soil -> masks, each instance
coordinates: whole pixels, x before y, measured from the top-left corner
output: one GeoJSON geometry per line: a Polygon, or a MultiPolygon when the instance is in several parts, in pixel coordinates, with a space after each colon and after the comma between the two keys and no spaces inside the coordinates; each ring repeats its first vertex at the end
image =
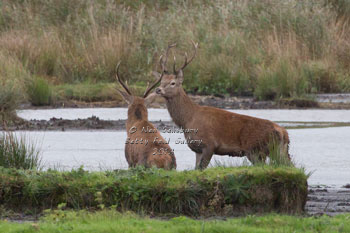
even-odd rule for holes
{"type": "MultiPolygon", "coordinates": [[[[350,183],[340,188],[336,188],[321,186],[310,186],[309,188],[308,199],[305,207],[305,211],[306,215],[311,216],[318,216],[325,215],[334,216],[340,214],[350,213],[350,183]]],[[[7,212],[2,214],[1,212],[0,219],[5,219],[9,221],[18,222],[36,222],[42,214],[31,214],[27,215],[22,213],[7,212]]],[[[216,216],[218,217],[205,218],[206,220],[213,219],[227,219],[223,216],[216,216]]],[[[165,218],[166,221],[169,217],[169,216],[165,218]]]]}

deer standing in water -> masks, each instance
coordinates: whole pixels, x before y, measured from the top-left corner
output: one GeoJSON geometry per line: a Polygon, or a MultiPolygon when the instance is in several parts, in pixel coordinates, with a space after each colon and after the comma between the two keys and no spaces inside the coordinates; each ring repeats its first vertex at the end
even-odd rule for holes
{"type": "Polygon", "coordinates": [[[213,154],[235,156],[241,157],[246,156],[253,164],[259,161],[265,162],[266,157],[269,153],[271,140],[277,140],[281,154],[286,156],[290,159],[288,152],[289,142],[288,132],[282,127],[268,120],[238,114],[212,107],[206,106],[201,106],[193,102],[186,94],[182,86],[184,78],[183,70],[195,58],[198,45],[192,42],[194,47],[194,55],[189,59],[185,53],[185,62],[181,68],[176,69],[175,56],[174,61],[173,72],[169,72],[163,63],[163,73],[152,72],[162,82],[155,92],[165,98],[168,111],[176,125],[184,129],[198,129],[198,131],[193,131],[185,132],[185,138],[190,149],[196,153],[196,169],[203,169],[207,167],[213,155],[213,154]]]}
{"type": "Polygon", "coordinates": [[[152,89],[160,82],[162,75],[159,78],[152,86],[148,86],[142,98],[133,95],[127,86],[122,80],[119,74],[119,70],[120,62],[117,66],[117,71],[116,78],[125,91],[116,88],[122,97],[128,104],[128,118],[126,123],[127,137],[125,148],[125,156],[130,168],[141,165],[148,168],[154,166],[158,168],[171,169],[176,169],[176,160],[173,152],[165,139],[160,134],[155,126],[148,121],[148,112],[146,106],[152,102],[157,95],[154,93],[150,94],[152,89]]]}

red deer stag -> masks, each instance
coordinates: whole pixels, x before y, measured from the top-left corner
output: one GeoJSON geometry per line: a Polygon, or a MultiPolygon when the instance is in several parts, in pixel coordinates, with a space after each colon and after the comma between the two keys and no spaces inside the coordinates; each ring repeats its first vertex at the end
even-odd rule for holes
{"type": "Polygon", "coordinates": [[[146,105],[150,104],[156,95],[155,93],[150,94],[152,89],[160,82],[162,75],[152,86],[148,86],[142,98],[133,95],[127,86],[120,77],[119,72],[120,62],[117,66],[117,71],[116,78],[123,88],[124,88],[125,92],[117,88],[118,91],[122,97],[128,104],[128,118],[126,123],[127,137],[125,148],[125,156],[130,168],[140,165],[148,168],[154,166],[158,168],[171,169],[176,169],[176,160],[173,152],[165,139],[160,134],[155,126],[148,121],[148,113],[146,105]]]}
{"type": "Polygon", "coordinates": [[[163,73],[152,72],[162,82],[155,92],[165,98],[168,111],[176,125],[184,129],[186,141],[191,150],[196,153],[196,169],[203,169],[207,167],[211,159],[213,154],[235,156],[241,157],[246,156],[253,164],[259,161],[265,162],[266,157],[269,153],[271,139],[276,139],[280,149],[281,154],[288,156],[289,139],[287,131],[282,127],[268,120],[261,119],[229,112],[221,109],[207,106],[201,106],[193,102],[186,94],[182,86],[184,78],[183,70],[195,58],[198,45],[192,42],[194,47],[194,55],[189,59],[185,53],[185,61],[182,67],[177,70],[175,64],[176,60],[174,55],[174,61],[173,72],[168,72],[163,64],[163,73]]]}

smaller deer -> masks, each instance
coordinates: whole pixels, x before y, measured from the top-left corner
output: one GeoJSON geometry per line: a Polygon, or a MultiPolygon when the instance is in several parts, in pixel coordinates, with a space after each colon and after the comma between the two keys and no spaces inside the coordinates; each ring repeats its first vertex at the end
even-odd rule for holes
{"type": "Polygon", "coordinates": [[[124,88],[125,92],[117,88],[117,90],[128,105],[128,118],[126,123],[127,137],[125,148],[125,156],[128,163],[129,167],[142,166],[149,168],[154,166],[158,168],[171,169],[176,169],[176,160],[173,152],[168,143],[160,134],[155,126],[148,121],[148,112],[146,106],[152,102],[157,95],[154,93],[150,94],[152,89],[161,81],[160,77],[152,86],[148,86],[142,98],[133,95],[127,86],[120,77],[119,72],[120,61],[117,67],[117,71],[116,78],[123,88],[124,88]]]}

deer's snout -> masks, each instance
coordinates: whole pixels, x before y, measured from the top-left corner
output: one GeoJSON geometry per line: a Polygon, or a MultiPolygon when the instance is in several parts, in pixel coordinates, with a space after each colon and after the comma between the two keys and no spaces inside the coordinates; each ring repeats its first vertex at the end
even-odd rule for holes
{"type": "Polygon", "coordinates": [[[156,88],[155,92],[156,90],[156,94],[160,95],[162,92],[160,88],[156,88]]]}

